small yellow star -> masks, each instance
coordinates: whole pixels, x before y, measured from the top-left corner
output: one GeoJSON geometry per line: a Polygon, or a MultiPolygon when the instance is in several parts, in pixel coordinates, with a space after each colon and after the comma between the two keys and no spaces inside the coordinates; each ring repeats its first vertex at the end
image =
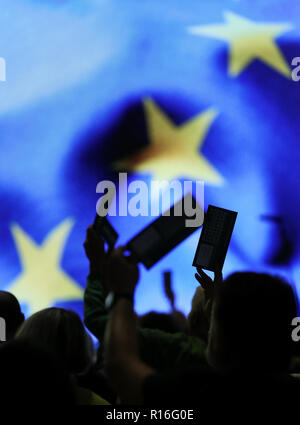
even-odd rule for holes
{"type": "Polygon", "coordinates": [[[60,267],[60,263],[62,256],[65,243],[73,224],[73,220],[67,219],[51,231],[40,247],[15,223],[11,228],[23,268],[22,272],[10,286],[7,290],[13,293],[21,303],[25,303],[29,305],[30,314],[44,308],[52,306],[58,301],[82,300],[83,292],[79,285],[70,278],[60,267]]]}
{"type": "Polygon", "coordinates": [[[171,180],[177,177],[188,177],[193,179],[202,180],[214,184],[219,184],[223,181],[222,177],[198,151],[199,147],[201,147],[208,131],[217,114],[213,108],[207,110],[180,126],[174,124],[164,112],[150,99],[143,100],[148,130],[150,141],[150,145],[143,149],[133,156],[126,158],[115,163],[116,169],[124,169],[141,173],[150,173],[159,180],[171,180]]]}
{"type": "Polygon", "coordinates": [[[227,41],[230,45],[230,55],[229,74],[232,76],[237,76],[255,59],[259,59],[286,77],[291,78],[291,73],[290,68],[286,60],[276,44],[275,38],[292,28],[291,24],[283,23],[279,24],[261,23],[257,23],[245,18],[231,12],[224,12],[225,24],[216,24],[204,26],[194,26],[189,28],[189,32],[196,35],[202,35],[227,41]]]}

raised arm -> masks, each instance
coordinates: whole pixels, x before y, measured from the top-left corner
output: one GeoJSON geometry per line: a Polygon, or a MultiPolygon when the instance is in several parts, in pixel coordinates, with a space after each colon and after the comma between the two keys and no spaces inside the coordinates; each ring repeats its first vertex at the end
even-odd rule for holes
{"type": "Polygon", "coordinates": [[[108,318],[105,306],[105,301],[107,294],[107,290],[104,284],[104,268],[105,256],[104,243],[101,239],[95,232],[92,226],[89,226],[87,230],[84,246],[87,257],[89,261],[89,274],[87,278],[87,285],[84,294],[84,322],[87,327],[97,338],[101,343],[103,342],[105,330],[108,318]]]}
{"type": "Polygon", "coordinates": [[[125,257],[123,253],[123,249],[119,248],[110,255],[108,262],[108,270],[107,279],[108,285],[114,300],[111,307],[105,340],[105,365],[108,376],[114,388],[119,395],[123,403],[134,404],[139,404],[143,403],[143,386],[146,377],[154,373],[154,370],[141,361],[139,355],[136,327],[136,318],[134,313],[133,304],[134,289],[139,277],[138,266],[132,261],[131,257],[125,257]]]}
{"type": "MultiPolygon", "coordinates": [[[[141,359],[150,366],[161,371],[168,369],[171,365],[180,366],[201,361],[205,362],[205,343],[198,338],[193,338],[183,334],[170,334],[162,331],[138,328],[138,341],[141,359]]],[[[104,273],[107,256],[104,249],[104,243],[96,233],[91,225],[87,230],[86,238],[84,246],[90,264],[90,268],[84,295],[84,322],[87,327],[98,339],[102,344],[104,341],[104,336],[108,318],[108,314],[105,305],[105,300],[108,292],[104,273]]]]}
{"type": "Polygon", "coordinates": [[[222,282],[222,275],[221,271],[216,271],[214,274],[214,280],[211,279],[202,269],[198,268],[195,277],[198,282],[201,286],[198,287],[192,300],[192,308],[190,312],[188,317],[189,327],[190,334],[198,337],[202,339],[207,342],[210,323],[211,313],[213,301],[218,287],[222,282]]]}

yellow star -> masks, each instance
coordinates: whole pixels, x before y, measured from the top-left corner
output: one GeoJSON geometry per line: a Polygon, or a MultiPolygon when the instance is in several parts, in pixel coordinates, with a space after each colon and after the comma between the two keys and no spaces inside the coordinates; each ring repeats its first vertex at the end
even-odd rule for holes
{"type": "Polygon", "coordinates": [[[51,231],[41,246],[37,245],[19,226],[15,224],[11,226],[12,233],[17,247],[23,268],[22,272],[11,285],[8,289],[11,292],[18,298],[20,302],[28,304],[31,313],[53,305],[58,301],[82,300],[82,290],[60,267],[60,263],[62,256],[65,243],[73,224],[73,220],[67,219],[51,231]]]}
{"type": "Polygon", "coordinates": [[[189,32],[196,35],[202,35],[228,41],[230,45],[230,57],[229,74],[232,76],[237,76],[255,59],[259,59],[288,78],[291,78],[291,72],[288,63],[279,49],[274,39],[293,27],[289,24],[279,24],[257,23],[245,18],[231,12],[225,12],[224,15],[226,22],[225,24],[218,24],[203,26],[195,26],[189,28],[189,32]]]}
{"type": "Polygon", "coordinates": [[[182,125],[178,126],[172,122],[166,114],[150,99],[143,100],[148,130],[150,141],[150,145],[131,157],[119,161],[115,163],[116,168],[121,169],[125,169],[142,173],[150,173],[159,180],[171,180],[177,177],[188,177],[194,179],[202,180],[214,184],[219,184],[223,181],[222,177],[197,150],[201,147],[208,131],[217,114],[214,108],[209,109],[190,120],[182,125]]]}

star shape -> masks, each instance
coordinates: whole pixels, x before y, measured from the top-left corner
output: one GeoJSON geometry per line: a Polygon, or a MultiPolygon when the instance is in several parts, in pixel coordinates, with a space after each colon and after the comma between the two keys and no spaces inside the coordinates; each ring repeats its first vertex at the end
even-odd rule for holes
{"type": "Polygon", "coordinates": [[[155,102],[148,98],[143,100],[144,107],[148,132],[150,140],[150,145],[129,157],[118,161],[114,164],[117,169],[124,169],[144,174],[149,173],[159,180],[170,180],[180,177],[188,177],[192,179],[205,181],[214,184],[218,184],[222,183],[223,179],[216,169],[210,164],[198,150],[203,145],[205,137],[217,115],[216,110],[212,108],[205,111],[181,125],[174,124],[155,102]]]}
{"type": "Polygon", "coordinates": [[[205,36],[227,41],[230,45],[229,74],[234,77],[239,75],[253,60],[259,59],[286,77],[291,78],[291,73],[289,65],[275,42],[275,38],[292,29],[292,25],[285,23],[257,23],[231,12],[225,12],[224,16],[226,23],[201,26],[193,26],[189,28],[189,32],[196,35],[205,36]]]}
{"type": "Polygon", "coordinates": [[[29,307],[30,314],[44,308],[52,306],[58,301],[82,300],[83,292],[79,285],[61,269],[60,264],[66,240],[73,225],[72,219],[67,219],[51,231],[41,245],[37,245],[17,224],[11,226],[12,233],[15,241],[22,265],[22,272],[9,287],[7,290],[13,293],[21,303],[26,303],[29,307]]]}

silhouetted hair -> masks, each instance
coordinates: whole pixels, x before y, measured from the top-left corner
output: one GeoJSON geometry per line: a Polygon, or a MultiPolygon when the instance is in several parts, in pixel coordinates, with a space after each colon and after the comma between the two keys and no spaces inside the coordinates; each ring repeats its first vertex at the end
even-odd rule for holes
{"type": "Polygon", "coordinates": [[[17,330],[24,321],[24,316],[21,311],[19,303],[17,299],[14,295],[9,292],[4,291],[0,291],[0,317],[5,319],[6,327],[6,339],[9,340],[13,338],[17,330]]]}
{"type": "Polygon", "coordinates": [[[267,274],[245,272],[243,273],[235,273],[229,276],[220,287],[214,305],[213,315],[217,325],[217,338],[221,338],[217,346],[219,352],[213,355],[219,358],[217,362],[223,363],[233,369],[237,368],[267,371],[283,371],[288,369],[292,350],[292,340],[291,335],[292,329],[291,322],[297,312],[297,304],[292,288],[281,277],[274,277],[267,274]]]}
{"type": "Polygon", "coordinates": [[[86,332],[79,316],[74,312],[60,308],[47,308],[34,314],[25,321],[17,333],[17,338],[31,342],[58,359],[67,371],[74,374],[82,373],[87,370],[92,363],[93,352],[91,339],[86,332]]]}

